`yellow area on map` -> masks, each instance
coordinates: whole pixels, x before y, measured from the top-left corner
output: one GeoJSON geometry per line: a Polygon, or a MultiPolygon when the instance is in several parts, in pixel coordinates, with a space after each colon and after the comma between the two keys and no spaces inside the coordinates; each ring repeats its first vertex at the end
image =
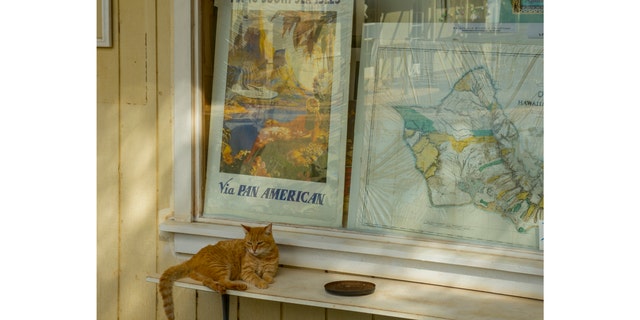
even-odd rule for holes
{"type": "MultiPolygon", "coordinates": [[[[425,136],[421,136],[416,143],[411,146],[416,157],[416,168],[420,170],[426,179],[434,175],[437,169],[437,161],[439,156],[439,152],[437,146],[443,143],[449,142],[454,150],[459,153],[463,151],[468,146],[475,143],[495,143],[496,139],[492,136],[469,137],[459,141],[455,139],[452,135],[440,133],[432,133],[425,136]]],[[[410,130],[406,130],[404,135],[412,135],[416,131],[410,130]]]]}
{"type": "Polygon", "coordinates": [[[454,150],[459,153],[471,144],[482,143],[493,143],[497,142],[494,136],[480,136],[476,137],[472,136],[458,141],[452,135],[441,133],[429,133],[429,139],[435,144],[441,144],[447,142],[449,142],[454,150]]]}

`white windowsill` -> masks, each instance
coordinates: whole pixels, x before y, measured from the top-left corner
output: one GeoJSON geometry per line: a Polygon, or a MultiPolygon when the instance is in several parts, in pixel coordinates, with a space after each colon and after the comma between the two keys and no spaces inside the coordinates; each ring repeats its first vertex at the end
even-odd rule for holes
{"type": "MultiPolygon", "coordinates": [[[[543,301],[465,290],[401,281],[322,272],[317,270],[286,268],[280,268],[273,284],[266,289],[258,289],[250,285],[246,291],[229,290],[227,293],[234,296],[342,310],[410,319],[482,319],[527,320],[543,318],[543,301]],[[368,295],[352,297],[335,296],[324,291],[324,284],[340,280],[351,280],[371,282],[375,284],[374,292],[368,295]]],[[[206,291],[212,291],[196,281],[187,278],[175,282],[175,286],[206,291]]],[[[160,274],[147,276],[147,282],[159,283],[160,274]]]]}
{"type": "MultiPolygon", "coordinates": [[[[425,241],[365,234],[344,230],[332,230],[279,225],[274,225],[274,236],[281,252],[280,263],[289,266],[308,268],[447,286],[505,294],[537,299],[543,299],[543,253],[523,250],[476,246],[443,242],[425,241]]],[[[217,220],[210,223],[167,221],[160,225],[160,231],[173,233],[176,253],[190,255],[207,245],[224,239],[241,238],[243,234],[238,221],[217,220]]]]}

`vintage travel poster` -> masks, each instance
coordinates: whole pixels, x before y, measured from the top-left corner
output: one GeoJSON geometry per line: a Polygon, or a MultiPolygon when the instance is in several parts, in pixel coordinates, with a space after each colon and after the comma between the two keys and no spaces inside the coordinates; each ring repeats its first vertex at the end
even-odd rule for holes
{"type": "Polygon", "coordinates": [[[341,0],[276,0],[252,1],[219,1],[219,29],[228,29],[228,38],[217,39],[207,179],[203,218],[234,218],[324,226],[339,226],[341,222],[344,185],[344,156],[352,16],[353,2],[341,0]]]}

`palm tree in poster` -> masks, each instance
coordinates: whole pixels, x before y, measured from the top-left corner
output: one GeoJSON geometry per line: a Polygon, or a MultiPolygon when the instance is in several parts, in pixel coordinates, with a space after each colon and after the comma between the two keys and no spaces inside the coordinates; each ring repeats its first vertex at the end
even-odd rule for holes
{"type": "Polygon", "coordinates": [[[333,11],[277,11],[271,19],[282,18],[281,38],[290,33],[294,49],[301,50],[307,59],[312,59],[320,62],[322,66],[313,80],[313,89],[315,97],[321,101],[330,98],[333,77],[331,75],[333,68],[334,43],[336,40],[335,29],[335,25],[337,18],[337,12],[333,11]]]}
{"type": "Polygon", "coordinates": [[[333,11],[324,12],[318,11],[278,11],[271,19],[272,21],[278,17],[282,17],[283,20],[281,34],[283,37],[291,31],[292,35],[294,48],[298,49],[302,48],[304,53],[310,57],[313,53],[315,45],[319,45],[323,54],[332,52],[334,37],[332,32],[322,32],[325,26],[336,22],[337,12],[333,11]]]}

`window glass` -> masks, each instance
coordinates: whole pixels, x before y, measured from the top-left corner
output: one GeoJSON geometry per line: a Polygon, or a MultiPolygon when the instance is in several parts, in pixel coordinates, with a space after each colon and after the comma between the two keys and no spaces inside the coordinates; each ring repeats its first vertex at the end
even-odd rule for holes
{"type": "Polygon", "coordinates": [[[378,1],[363,31],[360,67],[360,83],[354,140],[354,159],[349,211],[349,227],[374,232],[460,239],[533,248],[541,246],[541,226],[543,217],[543,59],[541,2],[469,1],[408,1],[399,5],[378,1]]]}
{"type": "Polygon", "coordinates": [[[542,249],[543,197],[543,1],[501,0],[330,1],[289,1],[264,2],[222,1],[218,4],[215,40],[211,101],[211,113],[206,112],[208,150],[205,209],[200,218],[225,218],[281,222],[314,226],[342,227],[365,232],[542,249]]]}

